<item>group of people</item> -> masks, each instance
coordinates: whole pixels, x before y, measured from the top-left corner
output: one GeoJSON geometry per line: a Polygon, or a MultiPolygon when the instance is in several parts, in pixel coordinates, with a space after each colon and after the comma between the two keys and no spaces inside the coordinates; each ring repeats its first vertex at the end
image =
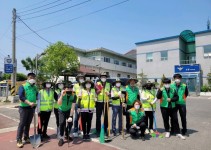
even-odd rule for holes
{"type": "Polygon", "coordinates": [[[107,74],[101,74],[98,82],[94,83],[90,80],[86,80],[84,75],[80,74],[76,76],[77,84],[59,82],[53,87],[53,83],[49,81],[44,82],[42,89],[38,91],[36,86],[35,73],[29,73],[27,82],[19,87],[20,108],[19,106],[20,121],[17,133],[17,147],[22,148],[24,143],[30,142],[29,137],[29,133],[30,125],[32,121],[34,113],[38,112],[39,123],[37,129],[42,141],[50,138],[47,132],[48,123],[53,110],[54,112],[56,120],[58,144],[60,146],[64,145],[64,140],[67,139],[71,141],[78,136],[81,129],[83,133],[83,140],[90,141],[90,131],[91,129],[94,110],[96,110],[96,136],[99,137],[102,129],[101,126],[103,122],[105,137],[106,138],[110,137],[110,116],[109,107],[112,103],[112,121],[111,130],[114,136],[118,134],[124,134],[123,117],[126,116],[126,132],[131,134],[132,138],[142,137],[141,138],[144,142],[145,138],[145,134],[154,133],[153,122],[155,122],[156,101],[160,99],[160,106],[164,127],[166,132],[165,137],[167,138],[174,134],[181,139],[185,139],[185,135],[187,135],[186,108],[186,98],[188,95],[188,90],[186,85],[181,82],[182,76],[178,74],[173,75],[174,83],[171,84],[171,80],[167,78],[162,80],[163,86],[156,90],[155,85],[149,82],[143,85],[141,91],[135,84],[139,81],[134,78],[129,78],[126,86],[118,79],[112,84],[107,81],[107,74]],[[180,131],[177,112],[180,114],[182,125],[182,130],[180,131]],[[118,131],[116,127],[117,116],[118,118],[118,131]],[[74,124],[73,137],[71,133],[72,127],[74,124]],[[109,103],[111,99],[111,104],[109,103]]]}

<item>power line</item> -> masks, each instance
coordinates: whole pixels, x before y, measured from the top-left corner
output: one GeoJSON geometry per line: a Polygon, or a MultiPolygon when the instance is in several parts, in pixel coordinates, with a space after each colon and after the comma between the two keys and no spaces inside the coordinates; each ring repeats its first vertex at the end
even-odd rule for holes
{"type": "Polygon", "coordinates": [[[31,9],[20,12],[19,13],[19,14],[22,13],[34,10],[44,7],[50,5],[59,1],[60,1],[62,0],[57,0],[55,1],[54,1],[50,3],[44,5],[31,9]]]}
{"type": "Polygon", "coordinates": [[[18,9],[24,9],[36,6],[37,5],[45,2],[49,0],[41,0],[41,1],[28,5],[24,7],[18,9]]]}
{"type": "MultiPolygon", "coordinates": [[[[88,15],[92,15],[105,10],[111,8],[122,4],[130,0],[124,0],[124,1],[117,3],[114,4],[103,8],[89,13],[84,15],[82,15],[78,17],[73,18],[69,20],[63,22],[50,26],[40,29],[36,30],[36,32],[38,32],[49,29],[54,27],[59,26],[63,24],[65,24],[72,21],[85,17],[90,16],[88,15]]],[[[27,33],[19,36],[22,36],[27,35],[32,33],[27,33]]]]}
{"type": "Polygon", "coordinates": [[[50,42],[41,36],[35,31],[28,26],[19,16],[17,16],[24,25],[34,33],[43,40],[50,44],[52,43],[50,42]]]}
{"type": "Polygon", "coordinates": [[[35,17],[26,18],[24,19],[23,17],[23,20],[27,20],[36,18],[41,17],[48,15],[49,15],[62,11],[75,7],[83,4],[91,1],[92,0],[86,0],[86,1],[73,5],[72,6],[61,9],[59,9],[59,10],[48,13],[40,15],[34,16],[35,17]]]}
{"type": "Polygon", "coordinates": [[[58,6],[62,5],[71,1],[73,0],[68,0],[66,1],[53,6],[46,8],[33,12],[21,15],[22,16],[26,16],[32,14],[33,14],[47,10],[58,6]]]}

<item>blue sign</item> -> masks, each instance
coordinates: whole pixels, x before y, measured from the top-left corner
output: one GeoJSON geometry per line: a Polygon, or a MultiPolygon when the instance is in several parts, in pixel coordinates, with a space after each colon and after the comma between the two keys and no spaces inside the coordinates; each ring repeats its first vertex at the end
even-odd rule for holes
{"type": "Polygon", "coordinates": [[[181,73],[196,72],[200,72],[200,65],[198,64],[195,64],[191,65],[175,65],[174,68],[174,72],[177,73],[181,73]]]}
{"type": "Polygon", "coordinates": [[[4,64],[4,72],[6,73],[10,73],[8,74],[13,73],[13,64],[4,64]]]}

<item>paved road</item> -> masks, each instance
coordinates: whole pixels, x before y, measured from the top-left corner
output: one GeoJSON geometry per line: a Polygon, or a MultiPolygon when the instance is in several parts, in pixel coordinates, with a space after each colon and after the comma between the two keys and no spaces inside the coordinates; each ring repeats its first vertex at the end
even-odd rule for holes
{"type": "MultiPolygon", "coordinates": [[[[122,140],[120,136],[112,137],[113,139],[111,142],[106,144],[106,146],[112,146],[111,149],[115,149],[115,148],[119,149],[132,150],[142,149],[149,150],[153,149],[154,150],[179,150],[183,149],[192,150],[211,150],[211,129],[210,131],[211,123],[211,98],[207,97],[189,97],[187,100],[187,111],[188,133],[191,135],[185,139],[187,140],[182,140],[174,136],[168,138],[153,138],[149,135],[146,136],[147,140],[143,142],[139,139],[135,140],[130,138],[128,134],[126,136],[126,140],[122,140]]],[[[11,138],[7,141],[15,141],[15,135],[17,128],[18,120],[19,116],[17,108],[14,108],[14,104],[12,105],[4,105],[0,104],[0,137],[5,136],[14,132],[12,136],[8,136],[11,138]]],[[[163,123],[161,118],[161,114],[159,108],[158,108],[156,112],[157,124],[159,132],[164,132],[163,127],[163,123]]],[[[54,138],[55,128],[55,118],[53,112],[49,124],[50,130],[49,128],[49,132],[54,138]]],[[[51,148],[57,149],[56,140],[46,144],[45,149],[47,145],[51,146],[54,142],[56,146],[51,148]]],[[[87,149],[95,149],[95,145],[97,149],[95,143],[93,147],[87,147],[83,143],[81,149],[84,145],[87,149]]],[[[95,125],[95,114],[93,118],[92,128],[94,129],[95,125]]],[[[98,142],[98,139],[93,135],[93,139],[94,143],[98,142]]],[[[100,147],[104,149],[109,147],[100,147]]],[[[80,146],[78,143],[78,149],[80,146]]],[[[76,149],[77,147],[73,148],[76,149]]]]}

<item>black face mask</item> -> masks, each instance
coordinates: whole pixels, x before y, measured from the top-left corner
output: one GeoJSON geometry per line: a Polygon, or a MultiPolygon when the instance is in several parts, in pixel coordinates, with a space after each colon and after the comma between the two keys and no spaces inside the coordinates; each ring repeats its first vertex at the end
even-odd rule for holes
{"type": "Polygon", "coordinates": [[[69,95],[72,94],[72,91],[67,91],[65,92],[69,95]]]}
{"type": "Polygon", "coordinates": [[[146,88],[147,90],[151,90],[151,86],[147,86],[146,88]]]}

